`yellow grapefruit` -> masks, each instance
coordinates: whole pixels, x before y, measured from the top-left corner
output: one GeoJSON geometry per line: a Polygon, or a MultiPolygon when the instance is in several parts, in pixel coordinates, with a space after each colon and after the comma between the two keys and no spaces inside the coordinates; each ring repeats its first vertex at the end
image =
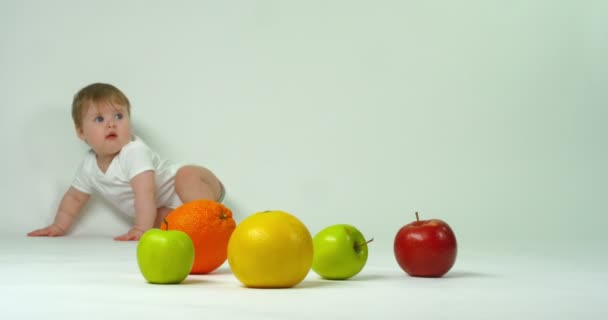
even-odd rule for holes
{"type": "Polygon", "coordinates": [[[247,287],[264,288],[285,288],[295,286],[305,278],[311,268],[313,256],[313,244],[311,235],[305,225],[293,215],[282,211],[266,211],[256,213],[248,217],[237,225],[229,240],[227,252],[229,265],[234,275],[247,287]]]}

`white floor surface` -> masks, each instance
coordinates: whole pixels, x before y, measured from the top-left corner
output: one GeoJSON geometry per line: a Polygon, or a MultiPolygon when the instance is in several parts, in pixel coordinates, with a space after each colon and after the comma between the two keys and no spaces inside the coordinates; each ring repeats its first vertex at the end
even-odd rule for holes
{"type": "Polygon", "coordinates": [[[460,252],[455,266],[445,277],[438,279],[410,278],[398,268],[391,252],[372,252],[364,270],[353,279],[345,281],[328,281],[320,279],[311,271],[303,282],[291,289],[249,289],[242,286],[231,273],[227,263],[210,275],[190,275],[182,285],[149,285],[139,273],[135,253],[137,242],[116,242],[106,238],[63,237],[57,238],[0,237],[0,319],[282,319],[536,319],[608,319],[608,271],[606,259],[538,257],[460,252]]]}

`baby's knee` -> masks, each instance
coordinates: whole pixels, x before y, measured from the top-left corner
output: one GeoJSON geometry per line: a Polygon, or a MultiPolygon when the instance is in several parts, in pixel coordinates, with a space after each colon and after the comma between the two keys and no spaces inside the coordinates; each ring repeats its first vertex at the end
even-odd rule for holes
{"type": "Polygon", "coordinates": [[[182,201],[185,202],[195,199],[223,199],[224,190],[223,185],[217,177],[208,169],[200,166],[189,165],[183,167],[178,170],[175,176],[174,186],[176,192],[182,201]]]}
{"type": "Polygon", "coordinates": [[[200,178],[201,175],[200,168],[195,166],[189,165],[182,167],[178,169],[175,176],[175,180],[185,180],[195,178],[200,178]]]}

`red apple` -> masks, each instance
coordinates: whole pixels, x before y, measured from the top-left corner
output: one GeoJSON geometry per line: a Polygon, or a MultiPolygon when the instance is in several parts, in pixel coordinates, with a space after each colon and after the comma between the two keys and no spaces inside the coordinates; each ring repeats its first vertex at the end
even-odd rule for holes
{"type": "Polygon", "coordinates": [[[455,236],[449,225],[440,219],[420,220],[416,211],[416,221],[410,223],[402,227],[398,232],[394,241],[394,254],[399,265],[408,275],[416,277],[441,277],[451,269],[455,262],[457,254],[457,244],[455,236]]]}

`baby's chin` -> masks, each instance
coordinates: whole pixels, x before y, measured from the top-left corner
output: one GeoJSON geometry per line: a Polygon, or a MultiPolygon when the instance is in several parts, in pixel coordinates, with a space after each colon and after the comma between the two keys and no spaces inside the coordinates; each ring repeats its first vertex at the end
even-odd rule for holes
{"type": "Polygon", "coordinates": [[[97,148],[93,148],[93,150],[96,154],[106,156],[116,155],[117,154],[121,151],[123,147],[127,145],[130,141],[119,141],[115,140],[117,141],[106,141],[107,143],[103,146],[101,146],[97,148]]]}

